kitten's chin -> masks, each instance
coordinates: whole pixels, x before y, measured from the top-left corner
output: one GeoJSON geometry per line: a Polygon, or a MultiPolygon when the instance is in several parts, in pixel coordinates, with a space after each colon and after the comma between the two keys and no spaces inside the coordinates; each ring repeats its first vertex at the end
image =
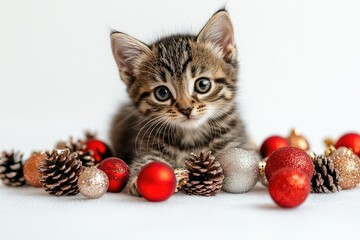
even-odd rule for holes
{"type": "Polygon", "coordinates": [[[206,123],[206,118],[204,117],[198,118],[192,117],[194,118],[186,118],[179,120],[177,120],[175,124],[179,127],[180,127],[191,130],[199,127],[205,123],[206,123]]]}

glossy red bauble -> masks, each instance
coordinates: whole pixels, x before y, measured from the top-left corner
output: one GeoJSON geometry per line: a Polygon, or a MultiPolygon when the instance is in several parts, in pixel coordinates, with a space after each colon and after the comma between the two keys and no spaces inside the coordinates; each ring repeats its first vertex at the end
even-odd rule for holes
{"type": "Polygon", "coordinates": [[[270,195],[275,202],[280,206],[286,208],[291,208],[296,207],[305,201],[310,192],[310,178],[303,171],[299,169],[289,168],[283,168],[275,173],[270,180],[268,186],[270,195]]]}
{"type": "Polygon", "coordinates": [[[118,192],[122,191],[125,187],[129,179],[130,174],[130,170],[127,164],[122,160],[118,158],[112,157],[108,158],[103,161],[98,165],[98,169],[102,170],[108,176],[109,182],[108,192],[118,192]]]}
{"type": "Polygon", "coordinates": [[[93,156],[95,160],[96,163],[98,163],[105,159],[113,156],[111,150],[108,146],[108,145],[101,141],[96,139],[90,139],[85,142],[86,146],[86,150],[90,150],[93,152],[93,156]]]}
{"type": "Polygon", "coordinates": [[[344,147],[346,147],[352,149],[354,153],[360,156],[360,135],[356,133],[349,133],[344,135],[339,138],[335,145],[335,148],[344,147]]]}
{"type": "Polygon", "coordinates": [[[287,139],[284,138],[280,136],[271,136],[264,141],[261,147],[260,151],[263,158],[268,157],[276,150],[280,148],[285,147],[290,145],[287,139]]]}
{"type": "Polygon", "coordinates": [[[281,169],[289,167],[298,169],[302,170],[311,180],[314,172],[314,165],[309,155],[305,151],[295,147],[290,146],[288,147],[284,147],[279,149],[272,153],[266,162],[265,173],[269,182],[273,174],[277,171],[281,169]]]}
{"type": "Polygon", "coordinates": [[[150,201],[158,202],[159,201],[163,201],[167,199],[174,193],[176,186],[176,178],[173,169],[164,163],[158,162],[151,162],[144,166],[139,173],[137,183],[138,190],[141,196],[150,201]]]}

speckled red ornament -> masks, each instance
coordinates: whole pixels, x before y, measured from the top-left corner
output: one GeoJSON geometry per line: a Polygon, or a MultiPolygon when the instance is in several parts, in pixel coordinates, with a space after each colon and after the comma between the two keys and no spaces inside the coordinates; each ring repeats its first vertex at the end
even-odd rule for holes
{"type": "Polygon", "coordinates": [[[275,202],[280,206],[286,208],[292,208],[298,206],[305,201],[310,192],[310,178],[302,170],[293,168],[283,168],[275,173],[270,180],[268,186],[270,195],[275,202]]]}
{"type": "Polygon", "coordinates": [[[285,147],[290,145],[287,139],[284,138],[280,136],[271,136],[264,141],[261,147],[260,151],[263,158],[269,157],[274,151],[280,148],[285,147]]]}
{"type": "Polygon", "coordinates": [[[108,145],[105,143],[99,140],[95,139],[90,139],[85,142],[86,146],[86,150],[85,151],[91,150],[93,152],[93,156],[95,160],[96,163],[98,163],[105,159],[113,156],[112,152],[108,145]]]}
{"type": "Polygon", "coordinates": [[[176,187],[176,177],[174,171],[171,167],[164,163],[158,162],[151,162],[143,167],[139,173],[137,183],[138,190],[141,196],[150,201],[156,202],[161,201],[167,200],[174,192],[176,187]]]}
{"type": "Polygon", "coordinates": [[[360,156],[360,135],[356,133],[347,133],[339,138],[335,145],[335,148],[344,147],[350,148],[353,152],[359,156],[360,156]]]}
{"type": "Polygon", "coordinates": [[[274,173],[279,170],[285,168],[289,167],[298,169],[302,170],[311,180],[314,172],[314,165],[309,155],[305,151],[295,147],[290,146],[288,147],[284,147],[277,150],[271,154],[266,163],[265,173],[269,182],[274,173]]]}
{"type": "Polygon", "coordinates": [[[130,170],[128,166],[122,159],[114,157],[110,157],[112,158],[108,158],[103,161],[98,165],[98,169],[102,170],[108,176],[109,182],[108,192],[118,192],[122,191],[125,187],[129,179],[130,174],[130,170]]]}

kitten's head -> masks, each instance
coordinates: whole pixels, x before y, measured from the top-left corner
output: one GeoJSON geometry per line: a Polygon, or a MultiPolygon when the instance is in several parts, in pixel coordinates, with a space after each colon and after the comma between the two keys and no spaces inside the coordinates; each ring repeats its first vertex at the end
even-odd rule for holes
{"type": "Polygon", "coordinates": [[[212,16],[197,36],[181,35],[176,35],[163,38],[149,46],[124,33],[116,32],[111,34],[112,51],[120,72],[121,77],[127,86],[128,93],[133,101],[143,115],[156,117],[160,120],[185,128],[195,128],[225,114],[232,107],[236,91],[237,66],[233,27],[228,14],[225,10],[220,10],[212,16]]]}

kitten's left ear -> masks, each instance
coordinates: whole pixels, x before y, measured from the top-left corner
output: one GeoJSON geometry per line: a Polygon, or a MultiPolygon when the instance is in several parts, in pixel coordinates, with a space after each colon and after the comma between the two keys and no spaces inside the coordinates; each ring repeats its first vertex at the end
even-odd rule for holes
{"type": "Polygon", "coordinates": [[[115,32],[111,34],[111,43],[112,47],[113,55],[120,71],[122,79],[124,80],[127,85],[130,82],[132,77],[134,77],[136,69],[140,63],[143,56],[151,53],[150,48],[143,43],[136,39],[126,34],[119,32],[115,32]]]}
{"type": "Polygon", "coordinates": [[[212,16],[200,32],[197,38],[197,42],[202,42],[209,43],[213,44],[221,49],[224,60],[227,61],[235,60],[236,56],[236,50],[234,38],[234,32],[232,24],[229,15],[226,10],[220,10],[212,16]]]}

